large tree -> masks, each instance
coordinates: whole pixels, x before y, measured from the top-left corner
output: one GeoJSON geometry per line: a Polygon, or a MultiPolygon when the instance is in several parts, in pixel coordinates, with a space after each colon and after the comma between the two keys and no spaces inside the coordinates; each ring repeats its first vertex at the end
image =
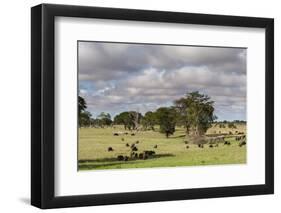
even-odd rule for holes
{"type": "Polygon", "coordinates": [[[112,124],[111,115],[109,113],[101,112],[97,117],[99,126],[104,127],[104,126],[108,126],[112,124]]]}
{"type": "Polygon", "coordinates": [[[133,130],[139,129],[140,122],[142,118],[142,114],[138,112],[134,111],[130,111],[129,114],[131,120],[133,124],[132,129],[133,127],[133,130]]]}
{"type": "Polygon", "coordinates": [[[185,126],[187,135],[200,136],[204,135],[208,128],[211,127],[212,122],[217,118],[214,114],[214,103],[210,98],[208,95],[202,94],[197,91],[198,92],[195,92],[187,93],[186,96],[175,101],[175,106],[179,114],[179,122],[185,126]]]}
{"type": "Polygon", "coordinates": [[[140,121],[142,117],[143,116],[139,113],[134,111],[131,111],[127,112],[127,111],[119,114],[114,117],[114,123],[116,124],[120,124],[124,125],[125,131],[126,129],[133,130],[138,129],[139,123],[140,125],[140,121]]]}
{"type": "Polygon", "coordinates": [[[141,123],[143,127],[145,130],[149,129],[154,130],[154,127],[157,123],[157,118],[156,113],[149,111],[147,112],[146,112],[143,118],[142,117],[141,123]]]}
{"type": "Polygon", "coordinates": [[[91,116],[92,116],[90,112],[86,111],[87,107],[87,106],[86,102],[84,98],[80,96],[78,96],[78,107],[79,127],[84,126],[90,126],[91,124],[91,116]]]}
{"type": "Polygon", "coordinates": [[[78,96],[78,109],[79,115],[82,111],[86,110],[87,106],[86,102],[84,98],[80,96],[78,96]]]}
{"type": "Polygon", "coordinates": [[[131,120],[129,112],[123,112],[119,114],[114,117],[114,124],[124,125],[124,129],[126,130],[128,129],[130,130],[132,128],[133,124],[132,120],[131,120]]]}
{"type": "Polygon", "coordinates": [[[162,107],[157,109],[156,114],[157,119],[160,126],[160,132],[165,134],[167,138],[175,132],[176,118],[176,110],[172,107],[162,107]]]}
{"type": "Polygon", "coordinates": [[[82,127],[80,126],[86,127],[91,126],[91,116],[92,116],[90,112],[86,111],[82,111],[79,115],[79,126],[82,127]]]}

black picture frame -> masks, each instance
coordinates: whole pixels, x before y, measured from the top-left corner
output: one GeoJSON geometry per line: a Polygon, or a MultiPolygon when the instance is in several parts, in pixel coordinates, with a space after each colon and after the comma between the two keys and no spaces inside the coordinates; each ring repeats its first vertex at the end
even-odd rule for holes
{"type": "Polygon", "coordinates": [[[206,198],[268,194],[274,193],[274,20],[270,18],[263,18],[217,15],[187,13],[156,11],[124,9],[119,9],[96,7],[74,6],[46,4],[42,4],[31,8],[31,204],[42,209],[52,208],[84,206],[114,204],[148,202],[176,200],[206,198]],[[154,22],[209,25],[247,27],[254,28],[264,28],[266,37],[265,60],[265,70],[266,108],[265,112],[266,116],[265,141],[265,184],[260,185],[230,186],[209,188],[185,189],[122,193],[64,196],[56,197],[54,194],[55,184],[54,157],[55,113],[54,56],[54,21],[57,16],[69,17],[92,18],[154,22]]]}

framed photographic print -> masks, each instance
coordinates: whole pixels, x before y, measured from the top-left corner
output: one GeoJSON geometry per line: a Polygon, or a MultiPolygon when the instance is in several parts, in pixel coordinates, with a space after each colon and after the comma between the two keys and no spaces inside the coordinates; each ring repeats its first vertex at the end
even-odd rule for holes
{"type": "Polygon", "coordinates": [[[269,194],[273,194],[274,187],[274,20],[269,18],[246,17],[155,11],[43,4],[31,8],[31,42],[32,57],[31,69],[32,83],[31,198],[32,205],[42,208],[51,208],[174,200],[269,194]]]}

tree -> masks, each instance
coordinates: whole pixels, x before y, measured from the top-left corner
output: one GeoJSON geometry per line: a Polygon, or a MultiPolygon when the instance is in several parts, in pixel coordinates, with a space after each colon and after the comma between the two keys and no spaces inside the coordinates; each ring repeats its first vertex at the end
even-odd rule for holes
{"type": "Polygon", "coordinates": [[[200,136],[204,135],[208,128],[211,127],[212,122],[217,118],[214,114],[214,105],[213,107],[214,102],[212,101],[211,100],[209,96],[202,94],[201,95],[198,91],[196,92],[187,93],[186,96],[175,101],[175,105],[177,110],[179,114],[180,119],[179,119],[184,125],[186,129],[186,135],[200,136]]]}
{"type": "Polygon", "coordinates": [[[229,122],[228,124],[228,128],[231,128],[236,129],[237,128],[234,122],[229,122]]]}
{"type": "Polygon", "coordinates": [[[176,111],[174,108],[170,107],[162,107],[157,109],[156,114],[157,119],[160,126],[160,132],[165,134],[167,138],[175,132],[176,118],[176,111]]]}
{"type": "Polygon", "coordinates": [[[157,121],[156,113],[149,111],[148,112],[147,111],[141,121],[141,123],[143,127],[145,130],[149,129],[154,130],[154,126],[156,125],[157,121]]]}
{"type": "Polygon", "coordinates": [[[225,125],[222,123],[220,123],[219,126],[219,128],[225,128],[225,125]]]}
{"type": "Polygon", "coordinates": [[[91,116],[92,116],[90,112],[86,111],[87,107],[87,106],[86,102],[84,98],[80,96],[78,96],[78,112],[79,120],[78,118],[79,122],[79,127],[84,126],[90,126],[91,124],[91,116]]]}
{"type": "Polygon", "coordinates": [[[82,126],[90,126],[91,124],[91,116],[92,116],[90,112],[86,111],[82,111],[79,116],[79,124],[80,128],[82,126]]]}
{"type": "Polygon", "coordinates": [[[181,98],[175,101],[174,102],[177,113],[177,124],[181,126],[184,126],[186,130],[186,134],[189,134],[189,131],[192,123],[188,116],[188,108],[190,104],[188,100],[185,98],[181,98]]]}
{"type": "Polygon", "coordinates": [[[79,114],[87,108],[86,102],[84,98],[80,96],[78,96],[78,108],[79,114]]]}
{"type": "Polygon", "coordinates": [[[115,124],[120,124],[124,125],[125,131],[126,129],[133,130],[137,129],[141,119],[142,115],[139,113],[134,111],[131,111],[127,112],[123,112],[115,116],[114,121],[115,124]]]}
{"type": "Polygon", "coordinates": [[[104,126],[108,126],[112,124],[111,115],[109,113],[101,112],[100,115],[97,116],[97,118],[98,122],[97,122],[99,126],[104,127],[104,126]]]}
{"type": "Polygon", "coordinates": [[[134,111],[130,111],[129,114],[131,120],[133,124],[133,128],[134,130],[139,128],[139,125],[142,117],[141,113],[134,111]]]}
{"type": "Polygon", "coordinates": [[[130,117],[129,112],[123,112],[119,114],[114,117],[114,124],[124,125],[124,129],[126,130],[129,129],[130,131],[131,127],[132,129],[133,123],[130,117]]]}

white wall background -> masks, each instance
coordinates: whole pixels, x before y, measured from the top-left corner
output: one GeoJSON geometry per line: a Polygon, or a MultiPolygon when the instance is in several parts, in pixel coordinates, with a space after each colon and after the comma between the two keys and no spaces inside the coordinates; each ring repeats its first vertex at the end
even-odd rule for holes
{"type": "MultiPolygon", "coordinates": [[[[1,1],[0,20],[0,43],[0,59],[0,92],[1,96],[0,115],[0,163],[1,167],[0,184],[0,212],[39,212],[40,210],[29,205],[30,189],[30,7],[43,2],[35,0],[23,1],[21,0],[1,1]]],[[[78,1],[72,0],[45,0],[44,3],[70,4],[95,6],[118,7],[142,9],[178,11],[187,12],[250,16],[271,17],[275,18],[275,110],[275,130],[278,134],[281,127],[280,115],[281,111],[281,84],[280,63],[277,59],[281,56],[280,40],[281,36],[281,17],[279,1],[269,0],[264,1],[236,0],[216,0],[208,1],[198,0],[194,1],[180,0],[156,0],[152,1],[138,0],[131,1],[127,0],[120,1],[108,0],[82,0],[78,1]]],[[[276,133],[275,140],[275,195],[195,200],[122,205],[118,205],[50,210],[52,212],[124,212],[187,212],[225,212],[229,213],[236,212],[277,212],[281,205],[281,147],[279,143],[281,136],[276,133]]]]}

